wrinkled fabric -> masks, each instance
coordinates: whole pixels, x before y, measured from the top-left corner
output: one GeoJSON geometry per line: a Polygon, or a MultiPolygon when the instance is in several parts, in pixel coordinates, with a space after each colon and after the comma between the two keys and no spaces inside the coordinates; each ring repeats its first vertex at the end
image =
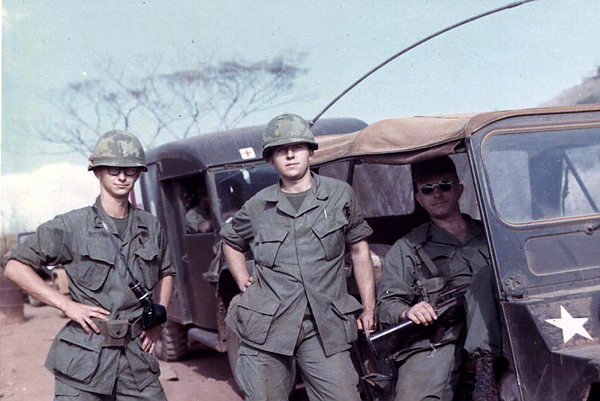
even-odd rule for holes
{"type": "Polygon", "coordinates": [[[420,301],[416,284],[417,280],[431,278],[432,274],[414,249],[420,243],[450,287],[471,283],[465,294],[467,318],[445,331],[441,343],[433,346],[428,338],[414,342],[409,348],[396,353],[395,357],[400,363],[396,400],[412,400],[431,399],[452,400],[453,390],[456,383],[456,375],[460,362],[461,350],[465,350],[470,357],[477,357],[483,353],[500,354],[501,346],[501,331],[495,297],[494,277],[490,262],[486,238],[481,223],[464,215],[468,225],[467,236],[463,244],[449,233],[430,222],[418,227],[406,236],[395,243],[385,257],[382,278],[378,293],[377,313],[381,322],[388,325],[398,324],[401,312],[420,301]],[[406,387],[411,382],[420,383],[421,390],[408,391],[406,387]],[[435,349],[433,359],[430,353],[435,349]]]}
{"type": "Polygon", "coordinates": [[[294,353],[295,340],[298,336],[305,313],[310,306],[327,356],[350,348],[350,344],[358,338],[354,314],[361,309],[361,305],[355,298],[348,294],[344,266],[345,244],[358,242],[373,232],[364,220],[361,208],[351,187],[344,182],[314,174],[312,186],[298,211],[293,206],[277,184],[266,188],[250,199],[221,231],[222,239],[235,249],[243,252],[251,248],[255,261],[254,282],[241,296],[239,304],[230,310],[226,322],[249,345],[258,349],[290,356],[294,353]]]}
{"type": "Polygon", "coordinates": [[[359,401],[358,384],[358,376],[353,366],[349,351],[343,351],[330,356],[325,356],[316,328],[314,320],[310,318],[304,318],[298,339],[294,356],[288,356],[259,350],[242,343],[239,350],[239,356],[236,368],[236,375],[240,389],[244,392],[246,401],[287,401],[294,387],[296,374],[296,363],[303,380],[310,400],[329,401],[359,401]]]}
{"type": "MultiPolygon", "coordinates": [[[[109,319],[134,321],[142,316],[142,307],[128,286],[130,279],[107,233],[91,208],[85,207],[58,216],[38,228],[35,236],[30,237],[12,253],[11,257],[38,270],[43,265],[63,265],[69,280],[69,292],[74,301],[88,305],[99,306],[111,312],[109,319]]],[[[102,348],[103,334],[87,333],[76,323],[70,320],[58,333],[50,349],[45,366],[63,383],[75,388],[101,394],[112,394],[116,382],[121,348],[102,348]]],[[[145,211],[130,206],[129,225],[124,238],[118,236],[114,221],[105,213],[98,197],[95,206],[113,234],[134,275],[146,288],[151,289],[165,276],[174,274],[166,237],[156,218],[145,211]]],[[[141,341],[138,336],[124,347],[124,354],[131,368],[138,392],[156,380],[159,374],[159,365],[155,357],[141,349],[141,341]]]]}

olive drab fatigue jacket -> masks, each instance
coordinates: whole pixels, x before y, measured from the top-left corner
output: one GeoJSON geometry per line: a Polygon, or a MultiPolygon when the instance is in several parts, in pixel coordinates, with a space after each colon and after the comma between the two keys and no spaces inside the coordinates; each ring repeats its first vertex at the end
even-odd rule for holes
{"type": "MultiPolygon", "coordinates": [[[[134,321],[142,315],[142,307],[128,286],[130,281],[122,262],[101,223],[90,206],[55,217],[38,228],[35,236],[30,237],[12,253],[11,258],[37,269],[42,265],[63,265],[69,278],[69,290],[74,301],[89,305],[99,306],[111,312],[109,319],[114,320],[120,319],[134,321]]],[[[58,333],[52,345],[45,365],[57,378],[73,387],[102,394],[111,394],[115,383],[119,357],[123,348],[102,348],[104,335],[94,333],[86,334],[79,324],[69,321],[58,333]]],[[[162,277],[174,274],[166,237],[155,217],[144,211],[130,206],[128,229],[123,238],[119,238],[114,222],[105,213],[98,198],[95,205],[100,215],[112,232],[135,277],[148,289],[152,289],[162,277]]],[[[141,350],[141,341],[138,336],[124,347],[124,354],[127,358],[140,391],[159,377],[159,366],[155,357],[141,350]]]]}
{"type": "MultiPolygon", "coordinates": [[[[486,267],[491,263],[485,233],[481,222],[474,220],[469,215],[463,215],[467,221],[468,227],[467,238],[463,244],[451,234],[429,222],[418,227],[394,244],[387,253],[383,266],[382,278],[378,289],[377,314],[380,321],[384,324],[391,325],[399,323],[399,315],[405,309],[419,302],[419,294],[416,284],[417,280],[431,278],[432,274],[418,255],[415,249],[416,244],[422,245],[423,249],[436,266],[442,275],[447,278],[447,285],[456,286],[471,282],[472,278],[481,268],[486,267]]],[[[457,326],[447,331],[442,342],[452,341],[458,337],[461,327],[457,326]]],[[[425,340],[415,342],[407,352],[409,353],[421,347],[430,349],[429,341],[425,340]]],[[[493,294],[490,294],[490,302],[494,302],[493,294]]]]}
{"type": "Polygon", "coordinates": [[[326,355],[331,355],[349,348],[351,342],[356,340],[357,332],[354,313],[361,309],[360,303],[352,296],[348,294],[344,266],[345,243],[359,242],[373,232],[364,219],[356,197],[350,186],[342,181],[313,174],[313,184],[297,212],[277,184],[266,188],[250,199],[221,231],[221,235],[226,243],[240,251],[252,250],[255,262],[254,281],[242,295],[236,308],[232,308],[227,317],[227,323],[248,345],[263,350],[289,356],[293,355],[303,319],[309,305],[323,343],[326,355]]]}

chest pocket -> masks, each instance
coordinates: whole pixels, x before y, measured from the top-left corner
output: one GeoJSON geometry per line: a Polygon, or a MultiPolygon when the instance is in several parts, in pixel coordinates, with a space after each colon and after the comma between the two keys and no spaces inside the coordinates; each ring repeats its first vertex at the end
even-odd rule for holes
{"type": "Polygon", "coordinates": [[[269,267],[273,267],[278,252],[281,246],[288,234],[288,231],[279,228],[268,226],[260,226],[257,238],[254,254],[255,261],[262,266],[269,267]]]}
{"type": "Polygon", "coordinates": [[[153,288],[158,280],[159,260],[159,250],[157,245],[151,240],[149,240],[142,244],[141,244],[139,248],[135,250],[136,262],[142,273],[143,280],[145,281],[144,285],[149,288],[153,288]]]}
{"type": "Polygon", "coordinates": [[[325,255],[326,260],[331,260],[339,256],[343,252],[345,239],[344,228],[348,222],[348,221],[342,212],[338,212],[331,218],[327,219],[323,218],[311,228],[319,240],[325,255]]]}
{"type": "Polygon", "coordinates": [[[89,243],[81,250],[82,258],[72,275],[78,284],[90,290],[95,291],[101,288],[104,284],[111,268],[114,264],[116,259],[116,255],[114,250],[104,244],[93,244],[89,243]]]}

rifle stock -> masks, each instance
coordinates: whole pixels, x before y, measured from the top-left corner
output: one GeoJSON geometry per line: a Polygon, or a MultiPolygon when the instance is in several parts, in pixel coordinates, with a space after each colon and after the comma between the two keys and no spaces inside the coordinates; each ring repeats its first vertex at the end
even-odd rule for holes
{"type": "MultiPolygon", "coordinates": [[[[367,339],[367,343],[373,354],[378,359],[382,359],[387,355],[398,349],[424,337],[425,333],[430,327],[415,323],[410,320],[407,320],[386,329],[373,334],[367,339]]],[[[438,318],[434,324],[436,341],[440,341],[445,330],[444,323],[449,323],[454,315],[450,313],[465,304],[464,295],[469,284],[462,285],[442,290],[439,294],[433,306],[438,318]]]]}

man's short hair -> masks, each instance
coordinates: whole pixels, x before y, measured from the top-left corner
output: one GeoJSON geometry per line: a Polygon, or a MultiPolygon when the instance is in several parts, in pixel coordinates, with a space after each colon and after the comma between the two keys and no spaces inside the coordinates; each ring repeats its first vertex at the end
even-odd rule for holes
{"type": "Polygon", "coordinates": [[[426,178],[436,175],[449,173],[454,175],[458,178],[455,164],[449,156],[444,156],[433,159],[431,159],[415,163],[411,165],[411,170],[413,179],[413,183],[416,187],[417,182],[426,178]]]}

